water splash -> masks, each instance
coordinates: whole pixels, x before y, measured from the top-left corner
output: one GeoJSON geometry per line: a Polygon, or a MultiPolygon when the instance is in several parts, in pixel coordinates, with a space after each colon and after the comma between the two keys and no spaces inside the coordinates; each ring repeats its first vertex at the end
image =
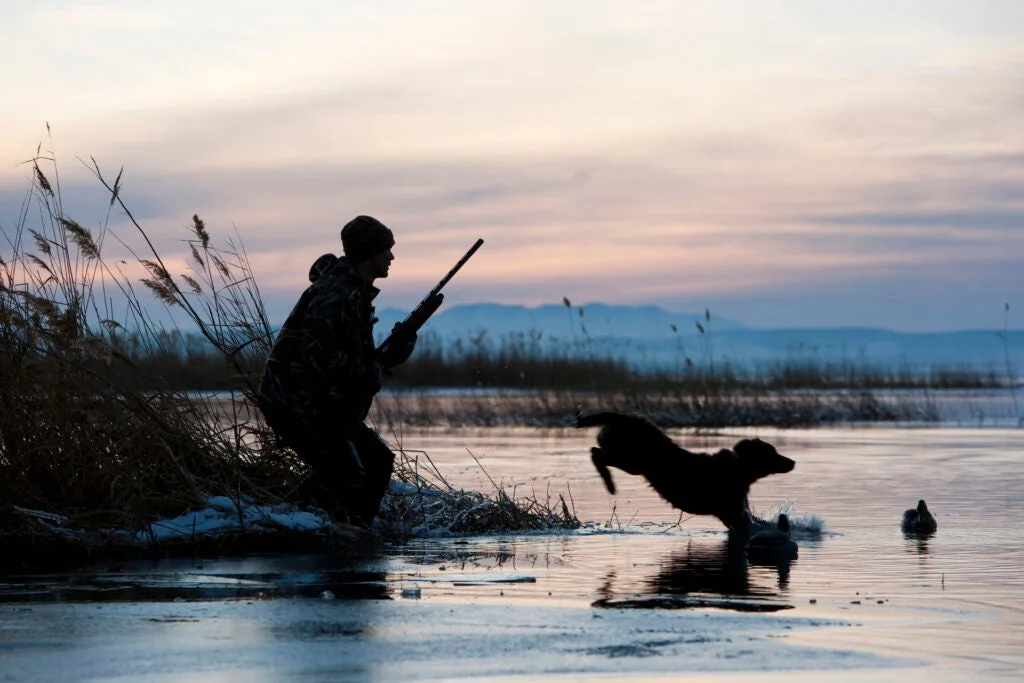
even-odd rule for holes
{"type": "Polygon", "coordinates": [[[825,520],[819,515],[812,512],[805,512],[801,514],[795,514],[796,502],[786,501],[776,508],[765,511],[757,510],[752,511],[756,519],[765,527],[774,528],[777,524],[780,515],[785,514],[789,520],[791,534],[797,535],[818,536],[825,532],[825,520]]]}

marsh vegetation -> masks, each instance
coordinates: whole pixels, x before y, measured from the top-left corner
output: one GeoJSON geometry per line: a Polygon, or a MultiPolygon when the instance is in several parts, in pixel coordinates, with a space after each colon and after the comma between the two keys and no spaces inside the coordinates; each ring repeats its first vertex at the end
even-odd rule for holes
{"type": "MultiPolygon", "coordinates": [[[[33,175],[19,214],[0,224],[4,242],[0,257],[0,524],[9,562],[100,553],[238,551],[267,546],[338,547],[352,538],[289,539],[286,528],[271,533],[263,526],[229,536],[187,538],[172,546],[144,532],[153,521],[200,507],[212,496],[227,496],[238,506],[288,502],[306,474],[304,466],[268,432],[251,398],[274,333],[247,255],[238,237],[216,242],[200,217],[193,216],[183,237],[185,255],[165,258],[122,197],[121,172],[111,178],[93,160],[88,166],[107,207],[102,216],[81,220],[66,213],[55,155],[39,151],[29,163],[33,175]],[[216,401],[196,390],[221,390],[216,401]]],[[[956,368],[923,375],[818,363],[761,367],[751,371],[681,354],[679,368],[639,374],[622,359],[596,355],[581,334],[580,345],[553,353],[542,349],[535,334],[526,333],[493,343],[484,336],[451,345],[425,335],[413,359],[394,374],[394,390],[379,396],[373,415],[382,435],[400,434],[402,425],[567,425],[578,408],[595,407],[646,414],[663,426],[812,425],[835,421],[937,419],[928,391],[945,386],[990,386],[1000,378],[956,368]],[[427,387],[470,387],[459,395],[414,390],[427,387]],[[910,388],[910,393],[880,396],[875,389],[910,388]]],[[[462,491],[450,485],[425,454],[403,451],[400,443],[395,479],[405,486],[386,500],[383,527],[395,536],[428,526],[457,532],[578,527],[570,498],[547,492],[542,500],[495,486],[489,492],[462,491]]]]}
{"type": "MultiPolygon", "coordinates": [[[[176,277],[120,195],[121,173],[111,181],[93,161],[90,169],[109,200],[109,212],[90,228],[65,213],[55,157],[38,153],[31,163],[33,180],[14,224],[0,224],[6,244],[0,259],[0,507],[5,562],[28,563],[49,558],[69,560],[97,553],[239,551],[268,545],[265,526],[227,536],[186,538],[169,545],[144,532],[153,521],[202,507],[211,496],[227,496],[238,506],[287,502],[307,473],[289,450],[280,447],[254,407],[253,390],[273,335],[247,255],[233,240],[216,246],[200,217],[193,216],[185,243],[190,256],[186,270],[176,277]],[[199,368],[217,369],[230,393],[225,401],[212,401],[185,391],[198,368],[179,328],[156,322],[177,315],[216,352],[203,354],[199,368]],[[117,257],[104,256],[111,243],[119,247],[117,257]]],[[[461,529],[489,524],[512,528],[579,524],[566,505],[549,508],[534,499],[455,490],[423,465],[420,455],[400,453],[395,478],[411,487],[420,504],[411,504],[409,495],[388,504],[386,527],[399,534],[423,524],[428,513],[461,529]]],[[[301,544],[334,547],[359,539],[328,534],[327,538],[302,540],[301,544]]],[[[286,530],[278,529],[269,543],[277,547],[289,545],[286,530]]]]}

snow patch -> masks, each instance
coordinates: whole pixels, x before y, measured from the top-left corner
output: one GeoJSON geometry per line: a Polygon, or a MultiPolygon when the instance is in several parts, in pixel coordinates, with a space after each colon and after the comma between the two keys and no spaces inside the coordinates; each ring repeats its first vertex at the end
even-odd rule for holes
{"type": "Polygon", "coordinates": [[[225,496],[211,496],[206,499],[204,508],[188,512],[173,518],[155,521],[133,536],[139,542],[175,540],[236,530],[259,528],[269,531],[284,530],[303,532],[316,532],[332,527],[333,523],[326,514],[300,510],[296,506],[286,503],[275,505],[256,505],[244,496],[239,502],[225,496]]]}

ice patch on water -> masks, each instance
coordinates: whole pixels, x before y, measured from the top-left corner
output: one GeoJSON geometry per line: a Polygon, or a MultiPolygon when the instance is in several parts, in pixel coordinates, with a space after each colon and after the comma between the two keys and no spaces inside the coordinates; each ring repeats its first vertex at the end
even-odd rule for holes
{"type": "Polygon", "coordinates": [[[412,483],[396,479],[391,479],[389,486],[389,490],[392,494],[403,495],[417,495],[436,496],[442,493],[440,490],[425,486],[417,486],[412,483]]]}

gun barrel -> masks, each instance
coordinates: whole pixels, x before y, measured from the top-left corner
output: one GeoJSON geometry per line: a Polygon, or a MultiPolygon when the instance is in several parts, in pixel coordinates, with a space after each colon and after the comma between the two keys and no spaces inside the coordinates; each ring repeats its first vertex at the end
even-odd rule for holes
{"type": "Polygon", "coordinates": [[[437,294],[465,264],[484,243],[483,239],[479,238],[463,256],[450,270],[429,293],[428,297],[437,294]]]}

